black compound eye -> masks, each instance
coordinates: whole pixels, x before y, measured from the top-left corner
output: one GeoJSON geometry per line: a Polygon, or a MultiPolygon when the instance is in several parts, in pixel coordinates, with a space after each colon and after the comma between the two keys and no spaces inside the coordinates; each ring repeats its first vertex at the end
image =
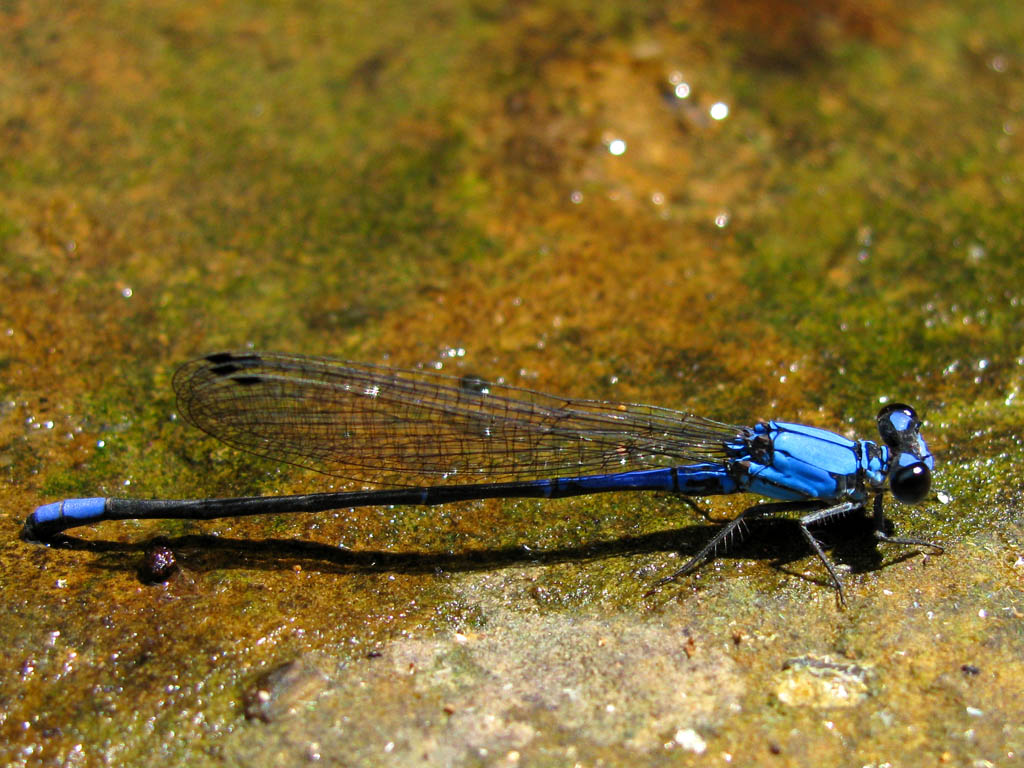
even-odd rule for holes
{"type": "Polygon", "coordinates": [[[877,417],[877,423],[880,435],[887,446],[893,449],[897,449],[906,441],[917,434],[920,427],[920,422],[914,409],[908,405],[900,403],[892,403],[882,408],[877,417]]]}
{"type": "Polygon", "coordinates": [[[928,467],[923,462],[916,462],[909,465],[896,468],[890,475],[890,488],[895,498],[904,503],[913,504],[919,502],[925,498],[930,489],[931,473],[928,467]]]}

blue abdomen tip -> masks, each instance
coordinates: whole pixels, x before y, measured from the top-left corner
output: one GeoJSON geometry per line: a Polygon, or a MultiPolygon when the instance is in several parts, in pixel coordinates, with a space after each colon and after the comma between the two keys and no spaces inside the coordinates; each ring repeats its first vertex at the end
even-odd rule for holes
{"type": "Polygon", "coordinates": [[[69,499],[63,501],[63,516],[65,520],[73,520],[82,522],[86,522],[102,518],[106,503],[106,499],[102,497],[93,497],[95,498],[69,499]]]}
{"type": "Polygon", "coordinates": [[[45,540],[67,529],[103,519],[106,503],[106,498],[69,499],[40,506],[26,520],[23,529],[23,538],[40,541],[45,540]]]}

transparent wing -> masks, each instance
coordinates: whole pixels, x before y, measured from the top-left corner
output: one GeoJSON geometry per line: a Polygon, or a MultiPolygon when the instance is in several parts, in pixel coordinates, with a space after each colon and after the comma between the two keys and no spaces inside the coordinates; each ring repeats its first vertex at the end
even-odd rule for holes
{"type": "Polygon", "coordinates": [[[725,459],[725,445],[741,436],[743,429],[672,410],[652,406],[560,398],[526,389],[491,384],[474,376],[459,377],[322,358],[256,353],[220,353],[185,363],[173,377],[180,413],[192,424],[233,447],[342,478],[389,486],[512,481],[609,473],[725,459]]]}

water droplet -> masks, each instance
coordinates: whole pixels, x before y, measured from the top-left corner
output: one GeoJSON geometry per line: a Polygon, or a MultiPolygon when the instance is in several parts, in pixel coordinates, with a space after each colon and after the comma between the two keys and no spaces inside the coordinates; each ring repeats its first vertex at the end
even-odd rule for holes
{"type": "Polygon", "coordinates": [[[486,394],[490,393],[491,383],[481,377],[471,374],[467,374],[460,379],[459,386],[463,391],[479,394],[486,394]]]}

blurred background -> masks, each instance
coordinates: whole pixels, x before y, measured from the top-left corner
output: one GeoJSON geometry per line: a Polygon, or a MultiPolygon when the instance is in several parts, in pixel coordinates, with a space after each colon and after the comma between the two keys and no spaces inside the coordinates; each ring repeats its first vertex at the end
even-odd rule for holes
{"type": "MultiPolygon", "coordinates": [[[[679,765],[1011,764],[1024,748],[1021,493],[1024,151],[1024,14],[1016,2],[725,0],[665,4],[432,0],[428,2],[7,2],[0,2],[0,640],[0,756],[7,765],[408,764],[679,765]],[[824,538],[844,574],[852,606],[842,613],[820,565],[786,526],[767,527],[692,577],[649,599],[646,588],[714,534],[713,524],[668,495],[472,503],[434,509],[369,509],[213,523],[104,523],[55,548],[20,541],[20,524],[36,505],[68,496],[196,497],[329,490],[339,483],[239,454],[204,437],[177,417],[169,379],[180,362],[208,352],[251,347],[473,374],[566,395],[659,404],[739,424],[781,417],[871,439],[880,404],[898,399],[918,408],[938,464],[932,496],[918,507],[888,506],[899,533],[942,541],[943,557],[875,545],[855,521],[824,538]],[[164,536],[180,565],[167,584],[151,585],[138,573],[154,536],[164,536]]],[[[752,498],[701,502],[712,521],[736,515],[752,498]]]]}

